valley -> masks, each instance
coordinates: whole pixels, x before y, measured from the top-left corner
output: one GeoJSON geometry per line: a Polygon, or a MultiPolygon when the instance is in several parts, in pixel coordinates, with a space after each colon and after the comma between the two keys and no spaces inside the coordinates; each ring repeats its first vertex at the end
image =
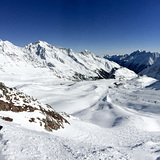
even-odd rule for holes
{"type": "Polygon", "coordinates": [[[132,71],[117,64],[91,54],[81,54],[71,53],[76,59],[68,55],[69,53],[61,49],[53,52],[54,47],[43,42],[41,48],[37,54],[37,50],[36,46],[29,47],[36,51],[29,49],[29,53],[24,52],[24,48],[17,48],[9,44],[8,48],[5,41],[2,43],[0,52],[1,60],[0,81],[10,88],[16,88],[17,92],[33,97],[38,100],[29,104],[36,107],[37,103],[42,105],[47,104],[51,106],[56,111],[65,119],[70,123],[63,123],[64,126],[56,130],[49,131],[44,128],[44,125],[40,126],[38,121],[28,123],[28,119],[29,114],[36,119],[40,112],[27,112],[0,111],[0,116],[9,116],[14,119],[11,123],[0,118],[0,123],[3,127],[0,133],[0,158],[3,160],[19,160],[23,159],[28,160],[58,160],[62,159],[69,160],[76,159],[81,160],[85,159],[92,160],[116,160],[120,159],[127,160],[135,160],[139,159],[152,160],[160,160],[160,102],[159,98],[160,94],[160,84],[159,80],[145,76],[139,76],[132,71]],[[105,70],[110,75],[113,68],[116,70],[111,74],[115,77],[94,79],[96,77],[101,75],[94,70],[105,70]],[[82,74],[87,79],[82,79],[79,77],[75,77],[75,72],[82,74]],[[53,64],[54,62],[54,67],[48,66],[49,61],[53,64]],[[30,59],[26,58],[25,54],[30,54],[30,59]],[[54,53],[60,57],[55,59],[54,53]],[[63,62],[59,58],[64,55],[63,62]],[[5,45],[5,50],[2,46],[5,45]]]}

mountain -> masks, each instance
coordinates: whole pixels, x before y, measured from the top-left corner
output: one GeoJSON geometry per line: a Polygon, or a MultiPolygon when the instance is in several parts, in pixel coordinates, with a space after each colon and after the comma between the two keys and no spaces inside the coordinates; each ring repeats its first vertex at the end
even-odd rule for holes
{"type": "Polygon", "coordinates": [[[60,78],[71,80],[93,80],[106,78],[115,78],[116,73],[120,68],[122,75],[122,77],[126,77],[122,70],[130,72],[133,74],[132,72],[126,69],[122,69],[117,63],[101,58],[86,50],[79,53],[75,53],[72,49],[57,47],[51,45],[46,42],[42,41],[31,43],[23,47],[18,47],[7,41],[2,41],[1,39],[0,44],[0,57],[1,61],[0,66],[0,72],[4,73],[9,73],[13,75],[16,75],[22,78],[24,74],[30,74],[35,75],[39,74],[44,76],[49,74],[55,77],[60,78]]]}
{"type": "Polygon", "coordinates": [[[154,53],[138,50],[130,54],[120,55],[110,55],[112,56],[108,55],[104,56],[104,58],[115,62],[122,66],[127,67],[127,68],[132,70],[137,73],[141,72],[144,69],[154,64],[160,56],[160,54],[156,52],[152,52],[154,53]]]}
{"type": "Polygon", "coordinates": [[[45,42],[40,41],[26,45],[25,47],[18,47],[6,41],[0,41],[0,81],[5,83],[0,83],[0,126],[4,126],[0,131],[0,160],[32,160],[30,159],[43,160],[51,159],[58,160],[65,159],[69,160],[100,159],[105,159],[120,160],[118,159],[133,160],[141,159],[156,160],[160,159],[160,116],[160,98],[160,82],[156,79],[145,76],[139,76],[128,69],[120,66],[114,62],[101,58],[86,50],[79,53],[75,53],[70,49],[55,47],[45,42]]]}
{"type": "Polygon", "coordinates": [[[35,129],[43,131],[44,129],[48,131],[56,130],[62,128],[64,128],[64,123],[68,123],[69,125],[69,122],[65,119],[50,106],[46,104],[47,105],[41,104],[38,100],[23,93],[14,88],[10,88],[5,86],[4,84],[0,82],[0,114],[1,112],[0,119],[7,121],[17,123],[24,127],[26,127],[26,126],[30,129],[35,129]]]}
{"type": "Polygon", "coordinates": [[[138,74],[142,75],[145,75],[156,78],[156,79],[160,80],[160,58],[158,58],[156,62],[154,64],[147,68],[143,70],[138,74]]]}

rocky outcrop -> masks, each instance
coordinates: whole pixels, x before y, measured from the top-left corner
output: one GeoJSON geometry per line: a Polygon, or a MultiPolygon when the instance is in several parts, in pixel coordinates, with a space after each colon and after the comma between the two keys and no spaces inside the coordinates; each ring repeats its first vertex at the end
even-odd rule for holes
{"type": "MultiPolygon", "coordinates": [[[[36,111],[42,115],[44,116],[37,117],[37,114],[35,117],[31,117],[29,120],[30,123],[36,123],[38,122],[40,126],[42,126],[48,131],[56,130],[62,128],[64,128],[64,123],[68,123],[69,125],[69,122],[53,109],[51,106],[42,104],[32,97],[28,96],[21,92],[19,92],[14,88],[10,88],[6,87],[3,83],[0,83],[0,111],[9,111],[20,113],[23,112],[34,112],[36,111]]],[[[5,117],[0,115],[0,118],[7,121],[11,122],[14,121],[14,118],[10,117],[5,117]]]]}
{"type": "Polygon", "coordinates": [[[0,126],[0,131],[3,127],[4,126],[0,126]]]}

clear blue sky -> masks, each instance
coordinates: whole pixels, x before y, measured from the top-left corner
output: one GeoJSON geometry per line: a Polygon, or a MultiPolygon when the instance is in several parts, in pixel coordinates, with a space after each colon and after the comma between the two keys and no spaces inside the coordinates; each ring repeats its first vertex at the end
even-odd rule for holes
{"type": "Polygon", "coordinates": [[[45,41],[53,45],[70,48],[77,52],[87,49],[96,54],[130,53],[135,50],[140,49],[149,51],[156,51],[160,52],[160,0],[0,0],[0,39],[9,41],[18,46],[23,46],[31,42],[34,42],[40,40],[45,41]]]}

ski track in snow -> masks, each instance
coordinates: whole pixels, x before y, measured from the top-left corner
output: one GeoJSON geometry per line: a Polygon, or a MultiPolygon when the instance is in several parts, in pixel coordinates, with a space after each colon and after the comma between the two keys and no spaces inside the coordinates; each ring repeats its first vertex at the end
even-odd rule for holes
{"type": "Polygon", "coordinates": [[[156,160],[160,159],[160,120],[159,116],[160,106],[160,101],[159,99],[160,91],[150,87],[147,87],[156,80],[145,77],[136,78],[133,80],[106,80],[92,81],[76,82],[57,80],[47,78],[43,80],[35,80],[27,79],[18,84],[18,80],[7,81],[7,77],[3,77],[5,84],[11,87],[16,87],[22,91],[40,100],[41,102],[50,104],[59,112],[64,111],[72,115],[71,118],[67,118],[71,125],[66,125],[64,129],[50,133],[46,131],[42,132],[36,131],[36,128],[32,130],[28,129],[16,124],[7,122],[0,120],[0,122],[4,127],[0,132],[0,159],[15,160],[19,160],[23,159],[28,160],[69,160],[73,159],[102,160],[118,160],[116,159],[133,160],[141,159],[150,160],[156,160]]]}

